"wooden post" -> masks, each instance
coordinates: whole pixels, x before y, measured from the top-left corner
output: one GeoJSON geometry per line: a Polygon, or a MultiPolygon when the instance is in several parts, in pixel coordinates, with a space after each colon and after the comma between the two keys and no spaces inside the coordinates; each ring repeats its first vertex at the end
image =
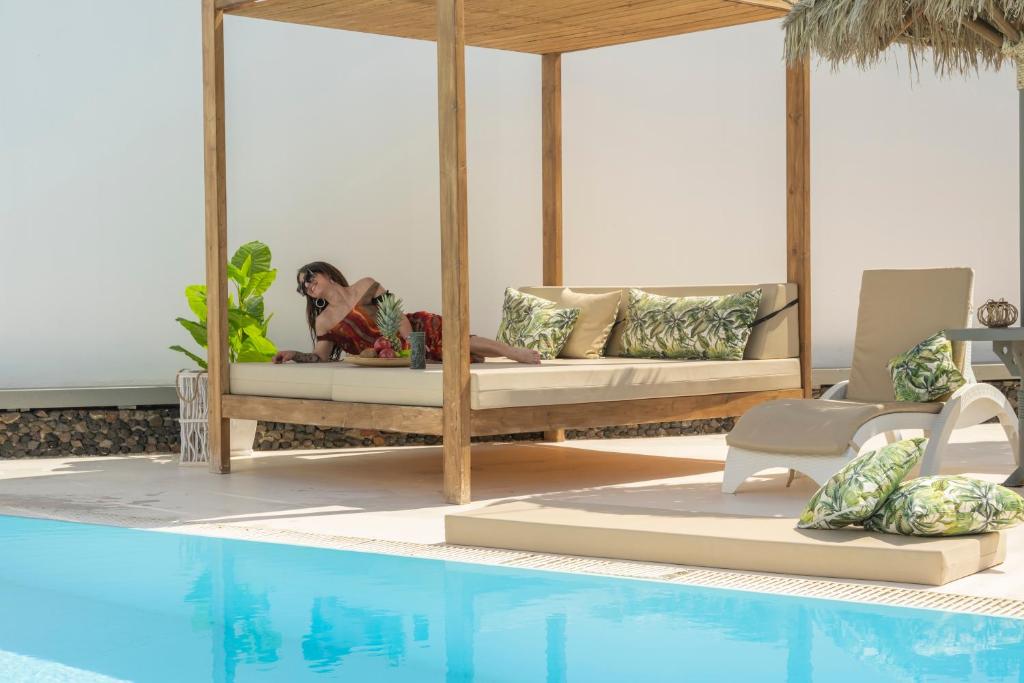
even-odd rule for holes
{"type": "Polygon", "coordinates": [[[797,64],[788,66],[786,72],[786,138],[787,160],[787,281],[797,284],[799,300],[798,328],[800,355],[801,384],[805,398],[811,396],[812,347],[811,338],[811,254],[810,231],[810,75],[809,62],[805,60],[797,64]]]}
{"type": "MultiPolygon", "coordinates": [[[[543,227],[542,240],[543,267],[542,274],[544,285],[563,285],[562,135],[561,84],[561,54],[542,54],[542,223],[543,227]]],[[[565,429],[555,429],[544,432],[544,440],[550,442],[565,441],[565,429]]]]}
{"type": "Polygon", "coordinates": [[[207,322],[208,342],[209,468],[214,473],[230,472],[230,421],[223,417],[222,396],[229,393],[229,374],[227,341],[226,202],[223,12],[216,9],[215,0],[202,0],[202,15],[205,187],[205,250],[208,318],[207,322]]]}
{"type": "Polygon", "coordinates": [[[464,35],[464,0],[437,0],[438,23],[437,29],[440,185],[440,208],[442,275],[443,434],[444,497],[448,503],[462,504],[470,501],[470,445],[468,259],[464,35]]]}
{"type": "Polygon", "coordinates": [[[561,69],[561,54],[544,54],[542,58],[542,187],[543,209],[543,285],[563,285],[562,144],[561,69]]]}

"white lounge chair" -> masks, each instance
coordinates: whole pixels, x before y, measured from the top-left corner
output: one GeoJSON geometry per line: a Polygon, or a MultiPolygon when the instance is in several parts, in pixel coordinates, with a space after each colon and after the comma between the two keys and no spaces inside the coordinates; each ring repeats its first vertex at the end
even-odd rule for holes
{"type": "Polygon", "coordinates": [[[820,399],[776,400],[757,405],[741,417],[727,438],[728,450],[722,491],[731,494],[749,477],[767,468],[786,468],[801,472],[821,485],[875,437],[884,434],[887,441],[897,440],[902,430],[923,430],[929,439],[921,465],[921,476],[936,475],[951,435],[955,428],[979,424],[997,416],[1013,449],[1016,462],[1021,464],[1017,435],[1017,419],[1005,396],[991,385],[976,382],[970,367],[969,344],[953,343],[954,361],[969,382],[943,402],[921,403],[896,401],[887,365],[889,360],[940,330],[970,326],[973,270],[965,268],[906,270],[870,270],[863,273],[850,379],[828,389],[820,399]]]}

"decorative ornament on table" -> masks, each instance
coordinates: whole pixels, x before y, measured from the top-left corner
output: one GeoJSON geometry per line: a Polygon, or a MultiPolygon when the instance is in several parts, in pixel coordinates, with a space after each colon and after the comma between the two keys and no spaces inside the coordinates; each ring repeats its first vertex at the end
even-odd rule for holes
{"type": "Polygon", "coordinates": [[[1002,298],[997,300],[990,299],[978,309],[977,316],[978,321],[984,326],[992,328],[1002,328],[1010,326],[1018,320],[1018,309],[1013,305],[1002,298]]]}
{"type": "Polygon", "coordinates": [[[376,322],[381,335],[375,342],[373,347],[378,358],[394,358],[404,355],[408,355],[403,345],[399,332],[401,322],[404,316],[402,300],[389,293],[382,296],[377,306],[376,322]]]}

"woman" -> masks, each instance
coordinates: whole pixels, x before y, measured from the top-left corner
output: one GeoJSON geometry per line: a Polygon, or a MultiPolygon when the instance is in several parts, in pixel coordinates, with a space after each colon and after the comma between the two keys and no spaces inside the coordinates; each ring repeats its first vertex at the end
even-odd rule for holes
{"type": "MultiPolygon", "coordinates": [[[[297,273],[297,291],[306,298],[306,318],[314,344],[313,353],[290,350],[278,351],[273,360],[275,364],[291,361],[302,363],[323,362],[339,359],[342,351],[355,355],[372,346],[380,335],[376,322],[377,301],[388,291],[372,278],[364,278],[350,285],[342,273],[331,264],[317,261],[302,267],[297,273]]],[[[427,358],[437,361],[441,361],[441,316],[423,311],[405,315],[398,334],[404,339],[414,330],[424,332],[427,358]]],[[[493,340],[470,335],[470,358],[503,356],[522,363],[536,364],[540,362],[540,354],[533,350],[513,347],[493,340]]]]}

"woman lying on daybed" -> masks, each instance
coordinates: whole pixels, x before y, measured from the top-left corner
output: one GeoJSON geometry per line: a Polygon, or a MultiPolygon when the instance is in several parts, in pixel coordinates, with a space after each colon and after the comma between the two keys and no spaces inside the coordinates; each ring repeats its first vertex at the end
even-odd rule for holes
{"type": "MultiPolygon", "coordinates": [[[[331,264],[317,261],[300,268],[297,275],[297,291],[306,298],[306,317],[315,346],[312,353],[286,350],[278,352],[273,359],[276,364],[291,361],[302,363],[323,362],[340,358],[341,352],[356,355],[373,346],[380,333],[376,323],[376,310],[378,301],[387,291],[373,278],[363,278],[350,285],[342,273],[331,264]]],[[[441,361],[442,317],[436,314],[421,311],[405,315],[398,334],[404,339],[413,331],[424,331],[427,359],[441,361]]],[[[503,356],[522,363],[536,364],[541,361],[538,351],[510,346],[494,340],[471,335],[469,343],[472,360],[480,360],[484,357],[503,356]]]]}

